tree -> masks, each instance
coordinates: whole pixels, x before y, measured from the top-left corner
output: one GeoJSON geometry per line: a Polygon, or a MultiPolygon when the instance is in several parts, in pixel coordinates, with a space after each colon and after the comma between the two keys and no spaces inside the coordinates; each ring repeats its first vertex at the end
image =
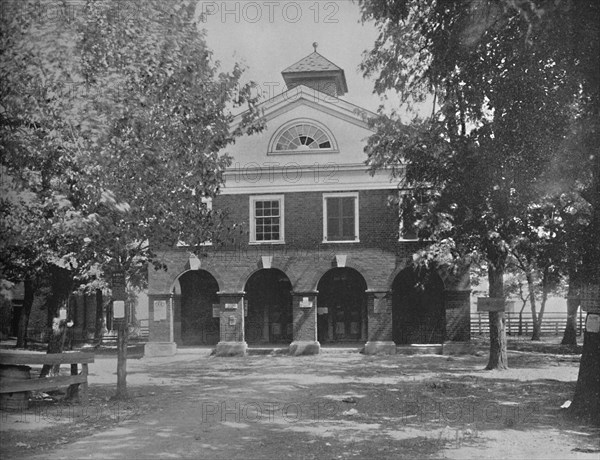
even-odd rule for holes
{"type": "MultiPolygon", "coordinates": [[[[398,90],[405,100],[423,100],[427,94],[434,94],[441,105],[432,120],[407,129],[395,121],[379,121],[378,130],[367,149],[373,167],[406,164],[406,178],[419,185],[426,181],[442,190],[431,223],[440,224],[439,215],[449,216],[444,220],[446,233],[467,242],[475,240],[477,248],[488,256],[490,264],[490,295],[500,295],[506,251],[513,236],[511,219],[522,219],[531,204],[564,193],[576,193],[591,206],[590,219],[580,239],[583,246],[581,283],[596,282],[600,267],[600,242],[596,236],[600,231],[600,156],[596,154],[600,139],[599,56],[600,7],[596,1],[476,1],[458,2],[454,1],[366,0],[361,2],[364,20],[376,20],[380,33],[373,49],[366,55],[363,67],[365,74],[378,74],[375,91],[398,90]]],[[[580,376],[587,384],[578,384],[574,404],[578,409],[598,412],[600,397],[597,390],[579,390],[600,387],[600,357],[597,334],[586,334],[580,376]]],[[[489,367],[504,367],[495,345],[491,344],[489,367]]],[[[490,315],[497,335],[502,349],[502,321],[490,315]]]]}
{"type": "Polygon", "coordinates": [[[50,303],[49,314],[55,318],[65,284],[72,290],[83,284],[96,290],[111,271],[124,270],[130,283],[143,286],[147,264],[161,265],[155,251],[183,240],[195,248],[210,238],[218,239],[222,227],[218,213],[210,211],[203,200],[218,193],[229,158],[220,152],[240,134],[261,129],[249,87],[237,86],[242,70],[238,65],[230,73],[220,72],[195,22],[195,3],[184,0],[166,3],[153,0],[140,3],[133,15],[123,14],[121,0],[89,0],[76,5],[65,5],[68,14],[44,15],[50,1],[31,0],[9,3],[2,19],[2,129],[2,165],[28,200],[5,210],[7,218],[23,215],[22,222],[35,230],[31,239],[22,239],[16,227],[14,243],[3,247],[9,261],[16,252],[28,250],[48,267],[56,267],[69,273],[54,290],[59,299],[50,303]],[[231,108],[246,103],[251,105],[239,130],[230,132],[231,108]]]}
{"type": "Polygon", "coordinates": [[[575,228],[572,222],[574,205],[564,193],[561,196],[530,204],[524,219],[515,220],[514,236],[511,240],[510,250],[516,266],[522,270],[527,283],[531,308],[533,329],[532,334],[532,340],[541,340],[541,329],[546,302],[551,293],[560,293],[564,278],[567,274],[567,259],[568,241],[573,238],[569,231],[575,228]],[[538,291],[540,298],[540,309],[537,311],[538,291]]]}
{"type": "MultiPolygon", "coordinates": [[[[503,297],[503,276],[512,237],[514,220],[526,218],[529,204],[556,190],[556,158],[563,153],[566,140],[571,138],[573,121],[582,113],[581,85],[571,68],[572,59],[564,49],[546,41],[548,30],[532,26],[530,17],[523,12],[524,5],[510,2],[389,1],[361,1],[364,20],[375,20],[380,32],[373,49],[365,55],[362,69],[366,75],[377,75],[375,90],[381,93],[391,89],[399,92],[405,102],[420,102],[433,93],[440,110],[434,109],[431,119],[402,126],[396,113],[376,121],[377,134],[371,138],[367,149],[372,168],[392,167],[392,173],[400,172],[406,181],[416,186],[433,186],[439,190],[439,196],[422,225],[429,228],[428,238],[453,238],[465,254],[477,249],[488,261],[491,297],[503,297]]],[[[491,331],[490,359],[487,368],[506,368],[503,312],[490,315],[491,331]]],[[[561,179],[560,186],[571,187],[575,180],[585,182],[590,161],[582,157],[582,162],[574,166],[567,177],[561,179]]]]}

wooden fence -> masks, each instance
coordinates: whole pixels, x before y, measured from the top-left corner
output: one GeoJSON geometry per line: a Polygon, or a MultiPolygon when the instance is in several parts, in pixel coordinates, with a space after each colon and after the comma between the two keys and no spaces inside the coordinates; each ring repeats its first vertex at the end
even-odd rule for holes
{"type": "MultiPolygon", "coordinates": [[[[544,313],[541,331],[543,335],[563,335],[567,320],[567,316],[566,312],[548,312],[544,313]]],[[[471,312],[471,336],[489,334],[489,317],[488,312],[471,312]]],[[[519,329],[519,315],[517,311],[513,313],[506,313],[506,330],[507,334],[517,336],[519,329]]],[[[524,311],[522,317],[522,335],[531,335],[533,328],[533,323],[530,311],[524,311]]],[[[585,319],[581,310],[579,310],[576,323],[577,335],[581,335],[584,327],[585,319]]]]}

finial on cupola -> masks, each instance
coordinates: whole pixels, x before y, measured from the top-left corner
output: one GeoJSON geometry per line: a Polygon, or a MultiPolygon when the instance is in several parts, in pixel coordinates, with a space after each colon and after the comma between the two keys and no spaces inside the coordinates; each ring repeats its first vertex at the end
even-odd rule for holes
{"type": "Polygon", "coordinates": [[[315,53],[317,50],[318,44],[317,42],[313,42],[312,46],[313,46],[315,53]]]}

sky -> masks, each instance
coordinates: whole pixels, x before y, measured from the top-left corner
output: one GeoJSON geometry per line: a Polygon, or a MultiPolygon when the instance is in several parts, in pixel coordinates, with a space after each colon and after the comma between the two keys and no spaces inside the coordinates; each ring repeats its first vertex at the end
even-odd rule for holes
{"type": "Polygon", "coordinates": [[[206,31],[206,40],[209,47],[214,53],[214,59],[220,61],[222,70],[228,71],[232,69],[235,62],[243,63],[247,68],[241,83],[252,80],[258,83],[261,92],[268,98],[280,93],[286,89],[280,72],[314,51],[313,43],[318,42],[317,52],[344,70],[349,90],[342,99],[375,112],[381,103],[379,96],[373,94],[373,81],[364,79],[358,68],[362,60],[363,51],[372,48],[378,32],[372,23],[361,24],[358,4],[348,0],[303,0],[291,1],[283,0],[231,1],[199,1],[197,11],[201,19],[201,25],[206,31]]]}

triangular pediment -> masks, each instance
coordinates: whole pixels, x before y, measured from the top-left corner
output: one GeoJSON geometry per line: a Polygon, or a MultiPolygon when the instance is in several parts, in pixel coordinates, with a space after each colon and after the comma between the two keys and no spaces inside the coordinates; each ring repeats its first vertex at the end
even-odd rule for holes
{"type": "MultiPolygon", "coordinates": [[[[281,115],[296,109],[300,106],[306,106],[316,110],[369,130],[373,130],[369,127],[369,120],[378,116],[375,113],[341,99],[308,87],[301,85],[284,92],[270,99],[259,104],[258,107],[267,123],[281,115]]],[[[243,113],[236,116],[232,124],[234,126],[240,123],[244,114],[243,113]]]]}

